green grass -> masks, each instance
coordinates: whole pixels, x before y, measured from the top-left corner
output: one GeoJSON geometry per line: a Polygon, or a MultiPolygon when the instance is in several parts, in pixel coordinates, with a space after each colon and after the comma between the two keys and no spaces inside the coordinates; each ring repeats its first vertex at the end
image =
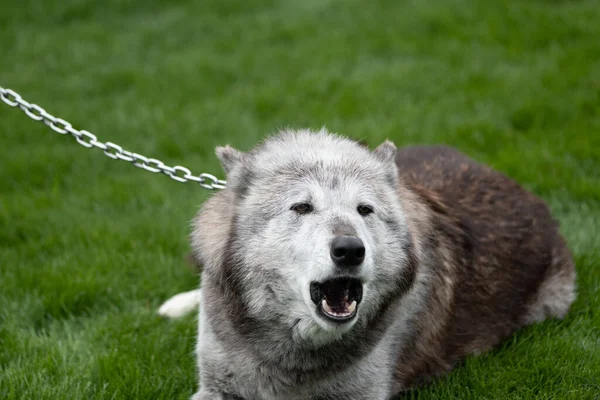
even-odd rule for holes
{"type": "MultiPolygon", "coordinates": [[[[0,86],[11,88],[60,117],[128,149],[200,171],[223,176],[212,150],[216,145],[228,143],[245,150],[279,127],[322,127],[368,141],[373,147],[387,137],[399,144],[446,142],[510,175],[549,202],[576,257],[579,296],[565,322],[549,321],[522,331],[490,354],[470,359],[450,375],[407,397],[425,399],[550,399],[593,399],[600,394],[600,2],[575,0],[488,1],[232,0],[176,1],[0,0],[0,86]]],[[[155,308],[169,296],[197,285],[197,277],[183,265],[190,219],[210,193],[191,184],[184,185],[114,161],[28,119],[24,114],[0,103],[0,399],[187,399],[196,386],[194,357],[195,316],[168,322],[155,316],[155,308]]]]}

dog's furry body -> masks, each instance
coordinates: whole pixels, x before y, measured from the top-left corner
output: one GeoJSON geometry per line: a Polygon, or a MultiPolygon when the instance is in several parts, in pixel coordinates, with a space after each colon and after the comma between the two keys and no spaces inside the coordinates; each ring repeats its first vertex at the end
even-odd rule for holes
{"type": "Polygon", "coordinates": [[[197,260],[204,265],[197,351],[201,386],[194,399],[384,399],[447,371],[470,354],[485,352],[521,327],[551,317],[563,318],[575,297],[575,271],[571,255],[546,204],[508,178],[448,147],[411,147],[398,150],[388,141],[372,152],[353,141],[322,132],[282,132],[246,155],[230,148],[219,148],[218,154],[228,175],[228,188],[206,202],[195,221],[192,243],[197,260]],[[353,320],[339,324],[322,317],[309,295],[310,282],[320,282],[338,274],[356,277],[361,280],[365,293],[353,320]],[[340,272],[330,260],[329,247],[333,238],[340,234],[360,237],[367,251],[360,269],[340,272]],[[289,208],[299,202],[310,202],[312,212],[300,216],[289,208]],[[373,213],[359,216],[355,207],[366,203],[373,213]]]}

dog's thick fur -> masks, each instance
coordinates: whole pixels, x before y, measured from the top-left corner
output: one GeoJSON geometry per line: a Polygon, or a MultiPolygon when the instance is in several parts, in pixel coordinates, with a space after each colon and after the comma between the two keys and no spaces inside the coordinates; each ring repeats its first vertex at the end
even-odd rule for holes
{"type": "Polygon", "coordinates": [[[546,204],[505,176],[451,148],[442,146],[397,148],[387,141],[372,152],[355,142],[326,132],[290,131],[278,133],[247,154],[228,147],[217,151],[228,177],[228,188],[207,200],[195,221],[192,242],[195,257],[203,265],[201,298],[193,291],[184,302],[201,300],[197,351],[201,387],[193,399],[384,399],[448,371],[468,355],[486,352],[521,327],[552,317],[563,319],[575,297],[575,271],[572,257],[546,204]],[[336,272],[328,253],[332,238],[341,232],[362,238],[366,249],[365,261],[358,274],[364,283],[364,297],[354,321],[340,325],[329,323],[316,315],[308,293],[310,281],[326,279],[336,272]],[[314,213],[299,216],[289,209],[292,203],[309,199],[314,203],[314,213]],[[359,216],[355,207],[361,202],[374,206],[373,215],[359,216]]]}

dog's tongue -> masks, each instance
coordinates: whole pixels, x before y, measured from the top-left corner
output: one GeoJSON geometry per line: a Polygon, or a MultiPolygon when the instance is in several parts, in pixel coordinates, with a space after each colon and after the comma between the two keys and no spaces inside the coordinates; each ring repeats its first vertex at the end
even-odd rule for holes
{"type": "Polygon", "coordinates": [[[355,301],[349,299],[349,293],[350,291],[348,283],[343,281],[337,281],[326,285],[323,288],[324,299],[322,304],[325,311],[334,314],[349,314],[353,312],[353,308],[349,309],[355,301]]]}
{"type": "Polygon", "coordinates": [[[320,306],[321,310],[330,317],[340,320],[344,320],[351,317],[355,314],[356,308],[361,301],[362,297],[362,285],[357,279],[351,278],[335,278],[321,283],[315,282],[311,283],[310,290],[311,299],[316,305],[320,306]]]}
{"type": "Polygon", "coordinates": [[[331,315],[339,317],[346,317],[351,315],[355,311],[357,303],[355,300],[350,303],[345,301],[341,304],[333,306],[328,302],[326,298],[322,300],[322,308],[324,312],[331,315]]]}

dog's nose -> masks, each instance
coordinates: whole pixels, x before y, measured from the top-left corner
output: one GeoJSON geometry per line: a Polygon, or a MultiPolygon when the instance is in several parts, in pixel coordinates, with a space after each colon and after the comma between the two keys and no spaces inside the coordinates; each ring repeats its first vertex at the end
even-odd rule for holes
{"type": "Polygon", "coordinates": [[[364,261],[365,255],[365,248],[361,238],[350,236],[338,236],[332,241],[330,255],[335,264],[341,267],[354,267],[359,265],[364,261]]]}

